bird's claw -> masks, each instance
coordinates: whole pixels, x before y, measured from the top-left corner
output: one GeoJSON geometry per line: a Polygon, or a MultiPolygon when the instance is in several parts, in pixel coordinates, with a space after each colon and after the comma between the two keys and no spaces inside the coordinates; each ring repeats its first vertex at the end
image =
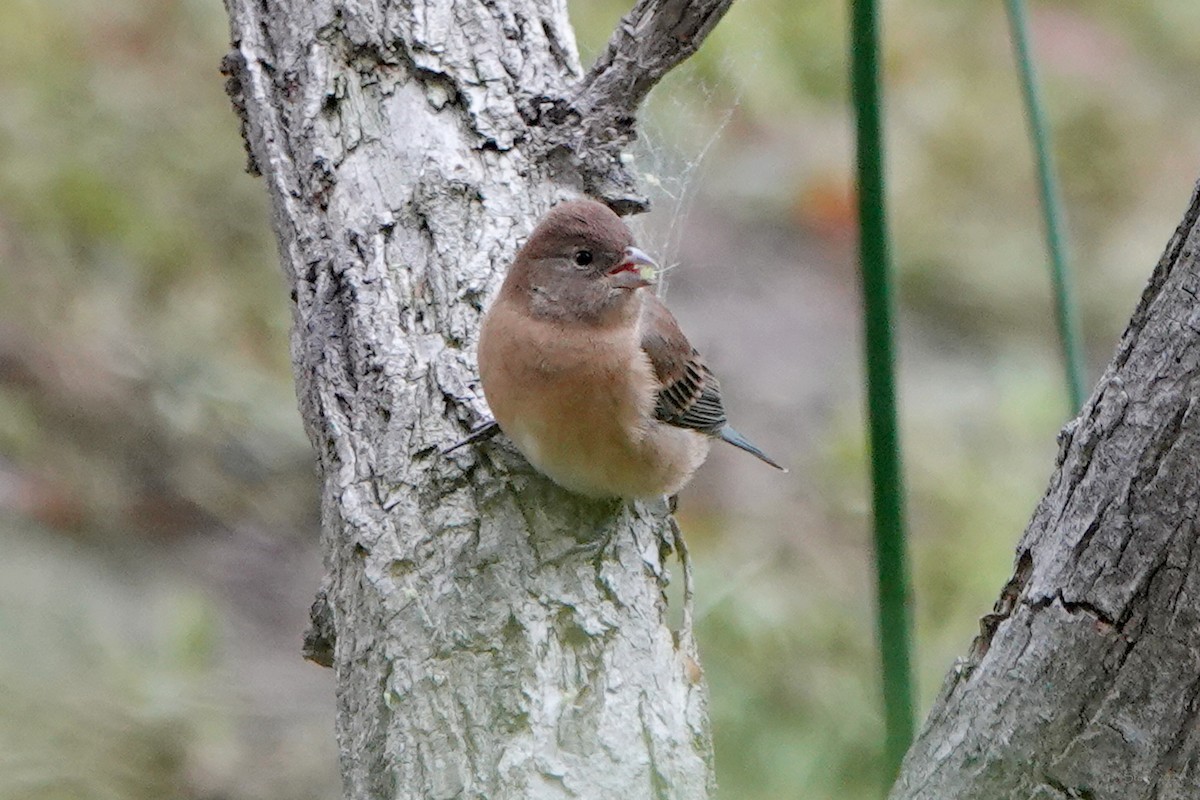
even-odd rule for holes
{"type": "Polygon", "coordinates": [[[460,448],[470,444],[475,444],[492,438],[500,432],[500,427],[494,420],[484,423],[476,428],[464,439],[445,449],[441,450],[441,455],[447,455],[460,448]]]}

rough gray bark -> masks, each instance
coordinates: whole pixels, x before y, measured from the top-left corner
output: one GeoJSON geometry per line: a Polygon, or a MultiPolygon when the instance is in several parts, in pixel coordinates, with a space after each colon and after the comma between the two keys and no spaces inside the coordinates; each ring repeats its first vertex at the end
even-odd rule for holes
{"type": "Polygon", "coordinates": [[[993,613],[985,618],[970,654],[955,667],[904,764],[891,800],[924,798],[1141,800],[1200,798],[1200,550],[1196,547],[1200,465],[1200,193],[1196,195],[1156,269],[1112,361],[1081,415],[1062,430],[1056,472],[1018,547],[1015,574],[1004,589],[993,613]]]}
{"type": "Polygon", "coordinates": [[[293,356],[302,415],[318,456],[323,485],[323,538],[329,575],[316,603],[306,653],[337,670],[338,736],[347,798],[440,798],[705,797],[714,784],[704,685],[689,625],[675,632],[666,625],[664,541],[670,541],[665,510],[583,502],[546,482],[500,442],[443,456],[438,451],[487,415],[476,386],[473,348],[482,310],[521,239],[553,201],[587,192],[628,213],[646,206],[622,160],[622,148],[634,135],[633,111],[655,81],[696,47],[732,0],[641,2],[623,22],[602,62],[583,77],[563,0],[227,0],[234,48],[224,64],[252,162],[268,184],[284,270],[294,302],[293,356]],[[579,552],[578,544],[610,536],[612,544],[594,556],[579,552]]]}

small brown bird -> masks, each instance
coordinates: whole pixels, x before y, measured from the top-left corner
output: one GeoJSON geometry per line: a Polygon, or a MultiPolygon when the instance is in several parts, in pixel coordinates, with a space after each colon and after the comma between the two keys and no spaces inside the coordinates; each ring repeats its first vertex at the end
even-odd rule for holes
{"type": "Polygon", "coordinates": [[[712,437],[729,442],[779,469],[784,469],[728,425],[717,381],[663,303],[650,291],[655,263],[633,244],[632,232],[609,207],[588,199],[558,204],[542,219],[516,258],[482,325],[478,354],[483,390],[500,428],[537,469],[565,488],[590,497],[653,498],[678,493],[706,457],[712,437]]]}

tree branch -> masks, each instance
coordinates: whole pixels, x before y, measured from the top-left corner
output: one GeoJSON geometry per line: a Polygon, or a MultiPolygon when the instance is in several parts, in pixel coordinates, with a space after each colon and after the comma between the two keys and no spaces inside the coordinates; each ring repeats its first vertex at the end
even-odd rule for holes
{"type": "Polygon", "coordinates": [[[670,70],[695,53],[730,7],[734,0],[641,0],[619,23],[605,50],[588,71],[578,102],[580,109],[600,115],[630,120],[648,93],[670,70]]]}
{"type": "Polygon", "coordinates": [[[1078,419],[1063,428],[1056,472],[1018,547],[1017,567],[966,659],[952,671],[902,769],[891,800],[926,798],[1088,798],[1129,800],[1200,797],[1200,548],[1196,548],[1200,507],[1200,195],[1200,187],[1156,269],[1108,369],[1078,419]]]}
{"type": "Polygon", "coordinates": [[[625,148],[636,136],[636,111],[651,89],[675,66],[696,52],[734,0],[640,0],[617,26],[605,50],[571,94],[558,97],[533,97],[526,114],[527,121],[544,129],[541,141],[547,162],[579,175],[581,191],[604,200],[620,214],[641,213],[650,206],[621,157],[625,148]]]}

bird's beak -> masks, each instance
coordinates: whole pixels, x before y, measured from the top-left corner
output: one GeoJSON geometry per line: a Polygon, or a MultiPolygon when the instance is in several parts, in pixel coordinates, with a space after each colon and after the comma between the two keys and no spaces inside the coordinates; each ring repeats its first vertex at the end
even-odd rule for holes
{"type": "Polygon", "coordinates": [[[655,279],[657,264],[652,258],[638,248],[630,246],[625,249],[623,260],[612,270],[607,274],[613,287],[632,290],[652,285],[655,279]]]}

